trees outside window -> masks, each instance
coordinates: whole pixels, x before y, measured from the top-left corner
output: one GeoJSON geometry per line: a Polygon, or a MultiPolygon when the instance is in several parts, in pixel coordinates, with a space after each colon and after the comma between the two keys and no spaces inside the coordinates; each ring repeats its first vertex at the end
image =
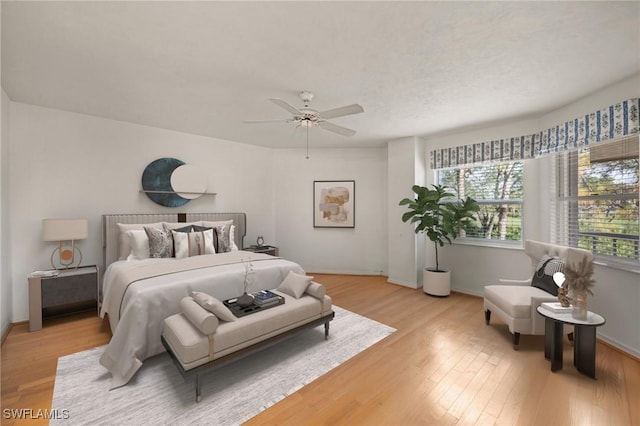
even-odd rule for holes
{"type": "Polygon", "coordinates": [[[442,170],[438,171],[437,180],[439,184],[454,189],[457,197],[462,198],[469,196],[476,200],[480,206],[480,210],[476,215],[475,220],[467,225],[461,237],[479,240],[491,240],[509,242],[521,242],[522,238],[523,173],[523,162],[514,162],[512,163],[499,163],[480,166],[442,170]]]}
{"type": "Polygon", "coordinates": [[[638,136],[595,146],[581,150],[557,154],[556,165],[556,196],[554,237],[556,242],[589,250],[600,259],[618,261],[637,265],[639,258],[639,239],[640,229],[639,196],[640,191],[639,180],[638,136]]]}

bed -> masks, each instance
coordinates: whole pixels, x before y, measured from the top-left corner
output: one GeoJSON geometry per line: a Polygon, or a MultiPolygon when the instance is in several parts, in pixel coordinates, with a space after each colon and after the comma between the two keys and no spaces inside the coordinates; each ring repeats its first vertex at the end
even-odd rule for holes
{"type": "Polygon", "coordinates": [[[103,215],[103,247],[105,270],[102,278],[100,312],[102,318],[108,317],[112,332],[112,338],[100,358],[100,362],[112,375],[111,389],[125,385],[136,373],[145,359],[165,351],[161,341],[162,323],[165,318],[180,312],[179,300],[195,291],[207,293],[221,300],[237,297],[243,293],[247,265],[252,269],[250,291],[273,289],[278,286],[290,271],[304,274],[302,267],[296,263],[277,257],[240,250],[246,231],[246,216],[242,213],[196,213],[190,214],[131,214],[103,215]],[[220,226],[229,231],[229,252],[209,253],[181,258],[149,258],[135,253],[144,244],[137,245],[137,236],[144,233],[144,227],[181,230],[192,225],[208,228],[220,226]],[[230,229],[224,228],[225,223],[230,229]]]}

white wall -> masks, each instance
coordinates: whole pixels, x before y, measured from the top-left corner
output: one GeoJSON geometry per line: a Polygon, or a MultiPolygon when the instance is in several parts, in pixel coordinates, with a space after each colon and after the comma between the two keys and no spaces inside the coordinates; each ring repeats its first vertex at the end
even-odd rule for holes
{"type": "Polygon", "coordinates": [[[415,136],[391,141],[387,143],[388,157],[387,166],[389,199],[387,204],[388,214],[388,223],[387,227],[390,243],[387,252],[389,268],[388,277],[389,282],[415,288],[422,286],[422,276],[424,267],[425,251],[424,236],[420,234],[416,235],[414,231],[415,224],[401,222],[402,215],[407,211],[406,206],[399,206],[400,200],[406,198],[414,198],[415,194],[412,190],[412,185],[425,185],[425,160],[424,142],[415,136]]]}
{"type": "Polygon", "coordinates": [[[307,271],[355,274],[387,274],[387,239],[386,228],[387,214],[386,210],[387,196],[386,149],[311,149],[309,160],[305,159],[305,152],[301,150],[276,150],[274,154],[274,193],[273,202],[276,236],[275,245],[280,246],[280,255],[298,263],[307,271]],[[313,228],[313,183],[317,180],[355,180],[355,228],[313,228]]]}
{"type": "MultiPolygon", "coordinates": [[[[219,193],[215,198],[204,197],[187,204],[181,211],[243,211],[247,213],[248,233],[245,244],[253,244],[257,235],[264,235],[266,242],[278,245],[283,256],[299,262],[307,271],[377,274],[389,272],[389,255],[396,243],[391,227],[395,222],[392,205],[407,195],[408,187],[389,185],[396,177],[388,175],[387,149],[312,149],[310,161],[304,159],[304,150],[273,150],[226,141],[10,102],[3,93],[2,126],[2,173],[1,279],[2,328],[6,327],[6,313],[13,308],[12,321],[26,320],[28,316],[26,276],[31,270],[49,267],[50,245],[40,241],[41,220],[46,217],[87,217],[90,225],[90,238],[79,243],[85,256],[84,264],[99,264],[101,260],[100,215],[105,213],[160,212],[173,210],[156,205],[139,192],[141,174],[147,164],[160,157],[172,156],[205,169],[210,176],[209,189],[219,193]],[[352,229],[315,229],[312,222],[313,180],[356,180],[356,227],[352,229]]],[[[640,309],[640,286],[637,274],[597,266],[596,271],[596,293],[591,302],[591,308],[607,317],[607,324],[598,329],[600,337],[640,357],[640,309]]],[[[569,106],[538,118],[511,122],[484,128],[430,137],[426,142],[426,150],[534,132],[629,97],[640,96],[640,74],[586,97],[569,106]]],[[[529,276],[529,263],[521,250],[455,245],[441,249],[441,263],[453,267],[453,289],[479,295],[484,285],[500,277],[517,278],[529,276]]],[[[549,164],[536,159],[525,163],[525,238],[545,240],[549,237],[547,188],[549,164]]],[[[427,249],[426,263],[433,263],[432,250],[427,249]]],[[[432,183],[432,173],[428,170],[426,183],[432,183]]]]}
{"type": "Polygon", "coordinates": [[[11,236],[9,209],[9,140],[10,118],[10,100],[3,89],[0,110],[1,116],[0,167],[0,336],[4,336],[10,324],[12,315],[11,259],[10,234],[11,236]]]}
{"type": "MultiPolygon", "coordinates": [[[[590,298],[590,307],[608,320],[605,325],[598,328],[598,336],[634,355],[640,357],[640,308],[640,278],[638,274],[596,265],[594,297],[590,298]]],[[[519,136],[541,130],[629,98],[640,97],[640,73],[619,83],[589,95],[568,106],[540,117],[456,134],[429,138],[427,145],[427,152],[436,147],[452,146],[495,139],[510,136],[519,136]]],[[[531,273],[530,264],[521,249],[506,249],[455,244],[443,248],[440,252],[443,264],[452,267],[452,289],[481,296],[485,285],[496,282],[498,278],[527,279],[531,273]]],[[[546,241],[550,241],[549,216],[549,185],[550,157],[525,161],[525,183],[524,232],[525,238],[546,241]]],[[[433,173],[429,170],[428,175],[430,180],[433,173]]]]}
{"type": "Polygon", "coordinates": [[[268,242],[275,239],[273,209],[263,207],[272,204],[272,150],[254,146],[121,122],[18,103],[11,103],[10,152],[11,165],[10,176],[11,251],[12,255],[13,321],[27,320],[28,314],[27,274],[32,270],[50,268],[49,258],[54,246],[40,241],[42,218],[80,217],[89,219],[89,238],[78,243],[84,255],[83,264],[100,264],[102,257],[100,226],[102,213],[195,212],[246,212],[248,229],[245,244],[251,244],[260,232],[268,242]],[[204,196],[176,209],[159,206],[140,193],[142,173],[147,164],[160,157],[174,157],[203,169],[209,178],[209,191],[217,192],[217,196],[204,196]]]}

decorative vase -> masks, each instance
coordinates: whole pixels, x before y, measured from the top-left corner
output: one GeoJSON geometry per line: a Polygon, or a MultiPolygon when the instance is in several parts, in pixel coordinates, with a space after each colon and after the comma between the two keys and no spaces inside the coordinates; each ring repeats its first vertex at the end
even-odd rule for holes
{"type": "Polygon", "coordinates": [[[253,297],[246,293],[243,294],[243,295],[237,298],[236,303],[241,307],[247,307],[253,305],[254,301],[253,297]]]}
{"type": "Polygon", "coordinates": [[[574,293],[573,298],[572,313],[572,317],[577,320],[586,321],[587,319],[587,293],[574,293]]]}

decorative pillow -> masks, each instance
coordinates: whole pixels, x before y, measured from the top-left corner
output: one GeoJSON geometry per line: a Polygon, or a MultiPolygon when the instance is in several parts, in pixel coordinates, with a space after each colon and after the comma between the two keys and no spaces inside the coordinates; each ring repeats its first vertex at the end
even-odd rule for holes
{"type": "Polygon", "coordinates": [[[207,254],[214,254],[215,250],[213,244],[213,230],[187,233],[172,231],[173,238],[175,249],[175,258],[183,258],[207,254]]]}
{"type": "Polygon", "coordinates": [[[203,333],[207,335],[213,334],[216,330],[220,320],[212,313],[206,310],[202,307],[190,297],[184,297],[180,302],[180,307],[182,312],[185,317],[203,333]]]}
{"type": "Polygon", "coordinates": [[[322,284],[314,282],[311,282],[308,286],[304,293],[306,293],[318,299],[322,300],[326,294],[326,289],[322,284]]]}
{"type": "Polygon", "coordinates": [[[118,238],[118,252],[119,260],[127,260],[129,255],[131,254],[132,248],[130,242],[130,237],[126,231],[135,230],[143,231],[144,226],[161,229],[163,226],[163,222],[156,222],[158,223],[142,224],[127,224],[117,223],[118,231],[119,231],[118,238]]]}
{"type": "Polygon", "coordinates": [[[283,281],[277,289],[277,290],[294,297],[298,299],[302,296],[313,279],[313,277],[298,274],[291,271],[283,281]]]}
{"type": "Polygon", "coordinates": [[[145,225],[144,230],[147,235],[149,242],[149,256],[152,258],[168,258],[173,257],[174,250],[173,249],[173,238],[171,232],[165,229],[159,229],[147,227],[145,225]]]}
{"type": "MultiPolygon", "coordinates": [[[[224,225],[228,225],[229,227],[228,231],[229,233],[230,251],[239,250],[235,242],[235,225],[233,225],[233,220],[226,220],[224,221],[202,221],[202,226],[209,227],[215,229],[219,226],[224,225]]],[[[218,246],[216,246],[216,252],[219,253],[223,251],[218,250],[218,246]]]]}
{"type": "Polygon", "coordinates": [[[235,241],[235,225],[231,225],[230,228],[230,237],[231,251],[238,251],[239,249],[235,241]]]}
{"type": "MultiPolygon", "coordinates": [[[[173,230],[190,228],[194,225],[201,225],[202,223],[201,221],[197,221],[195,222],[163,222],[162,225],[164,229],[165,229],[173,230]]],[[[187,231],[182,231],[185,232],[189,232],[187,231]]]]}
{"type": "MultiPolygon", "coordinates": [[[[203,226],[197,225],[193,225],[190,232],[201,232],[211,230],[214,228],[203,226]]],[[[217,233],[214,229],[212,233],[213,239],[213,244],[214,250],[217,254],[218,250],[218,240],[217,233]]]]}
{"type": "Polygon", "coordinates": [[[237,319],[230,310],[220,301],[214,297],[205,293],[194,291],[192,291],[191,294],[194,300],[201,306],[205,309],[214,314],[218,318],[224,321],[234,321],[237,319]]]}
{"type": "Polygon", "coordinates": [[[193,232],[194,225],[188,225],[183,227],[177,228],[171,228],[165,224],[164,225],[164,229],[170,231],[172,230],[178,232],[188,233],[193,232]]]}
{"type": "Polygon", "coordinates": [[[149,241],[146,232],[142,229],[140,230],[130,230],[125,233],[129,238],[130,253],[126,259],[127,260],[139,260],[146,259],[150,257],[149,248],[149,241]]]}
{"type": "Polygon", "coordinates": [[[218,245],[216,248],[216,253],[223,253],[231,251],[230,234],[230,230],[231,226],[227,224],[222,225],[217,225],[215,229],[217,234],[218,245]]]}
{"type": "Polygon", "coordinates": [[[555,296],[558,296],[558,287],[553,280],[553,274],[556,272],[562,272],[564,268],[564,260],[560,258],[544,255],[540,260],[531,281],[531,285],[547,292],[555,296]]]}

